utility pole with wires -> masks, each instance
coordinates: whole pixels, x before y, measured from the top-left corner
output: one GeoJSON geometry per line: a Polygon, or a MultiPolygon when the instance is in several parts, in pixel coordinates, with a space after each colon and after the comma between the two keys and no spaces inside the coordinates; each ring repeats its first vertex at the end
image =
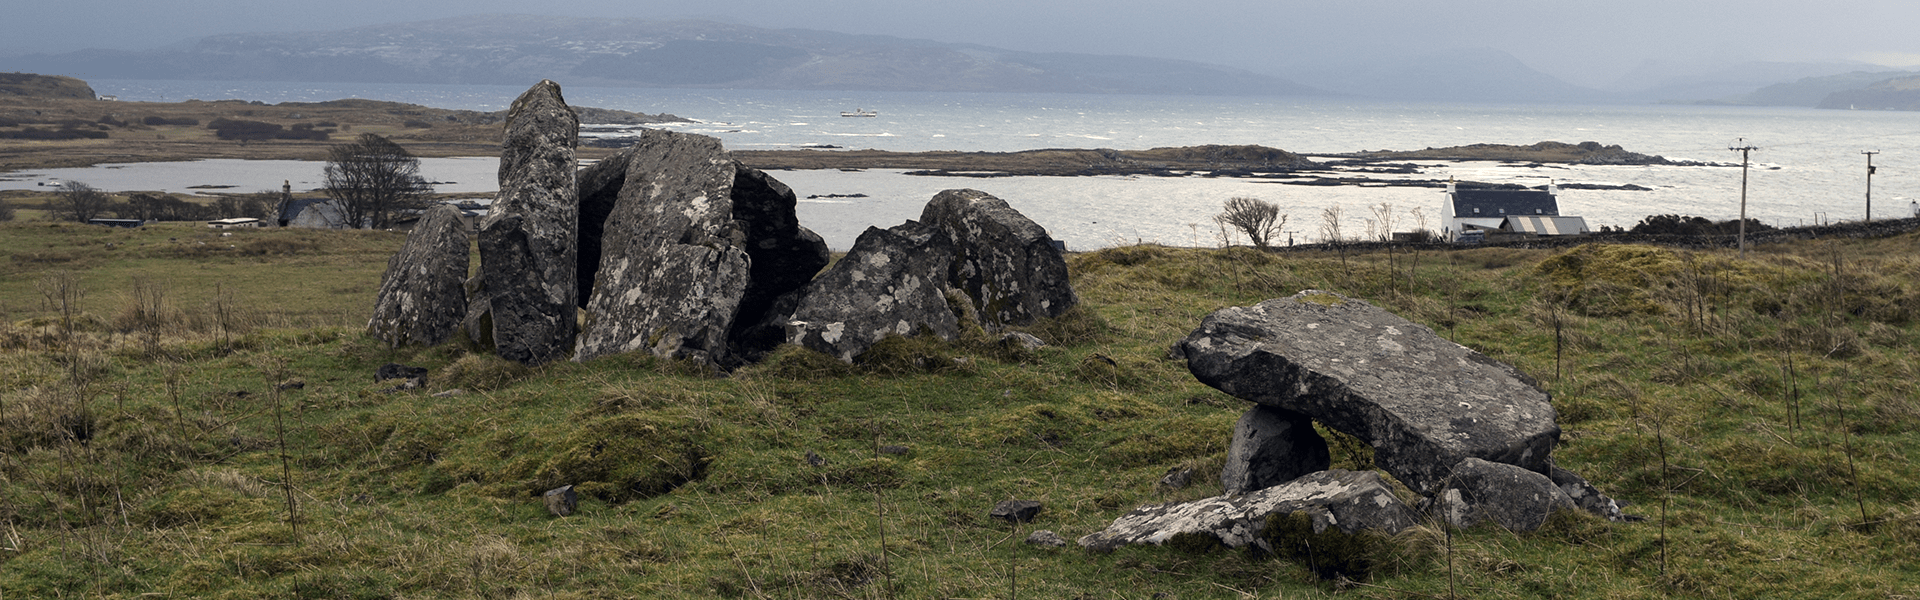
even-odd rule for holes
{"type": "Polygon", "coordinates": [[[1875,168],[1872,162],[1874,155],[1879,153],[1879,151],[1861,151],[1867,157],[1865,221],[1871,223],[1871,205],[1872,177],[1875,172],[1875,168]]]}
{"type": "Polygon", "coordinates": [[[1741,259],[1745,259],[1747,249],[1745,236],[1747,219],[1746,214],[1748,173],[1750,164],[1749,157],[1750,153],[1758,148],[1747,144],[1744,138],[1739,138],[1735,146],[1728,149],[1742,154],[1742,176],[1739,231],[1738,243],[1741,259]]]}

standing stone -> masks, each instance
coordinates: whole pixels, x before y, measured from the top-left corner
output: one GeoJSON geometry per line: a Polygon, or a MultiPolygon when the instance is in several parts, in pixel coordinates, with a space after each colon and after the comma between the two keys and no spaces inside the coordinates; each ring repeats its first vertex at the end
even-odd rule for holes
{"type": "Polygon", "coordinates": [[[977,190],[961,189],[941,191],[924,207],[920,222],[943,231],[953,243],[955,256],[948,275],[949,285],[966,293],[983,328],[989,331],[1060,315],[1079,302],[1070,282],[1062,252],[1044,229],[1014,209],[1003,200],[977,190]]]}
{"type": "MultiPolygon", "coordinates": [[[[747,254],[747,285],[739,292],[725,352],[706,354],[735,363],[754,360],[784,341],[780,328],[762,326],[778,299],[807,284],[829,262],[829,251],[822,237],[799,225],[796,209],[797,200],[791,189],[766,173],[734,163],[731,187],[726,192],[731,203],[731,217],[744,236],[741,247],[747,254]]],[[[606,231],[633,169],[672,168],[661,153],[678,151],[711,152],[714,148],[703,144],[667,144],[671,135],[661,134],[626,148],[582,170],[578,176],[581,203],[579,288],[582,309],[591,303],[593,289],[602,264],[617,265],[603,260],[607,239],[606,231]]],[[[613,240],[628,245],[638,234],[627,232],[617,234],[613,240]]],[[[651,181],[670,179],[672,175],[655,172],[651,181]]],[[[624,253],[633,247],[629,245],[620,248],[624,253]]]]}
{"type": "Polygon", "coordinates": [[[499,170],[499,194],[479,233],[481,270],[486,286],[496,352],[501,357],[526,364],[539,364],[564,357],[573,344],[578,300],[576,290],[578,206],[574,176],[579,119],[562,98],[558,84],[544,79],[517,99],[509,110],[499,170]]]}
{"type": "Polygon", "coordinates": [[[1228,547],[1240,548],[1251,544],[1271,552],[1261,537],[1268,515],[1307,511],[1316,533],[1336,526],[1349,535],[1366,529],[1392,535],[1416,523],[1418,514],[1399,500],[1377,473],[1333,470],[1313,473],[1278,486],[1239,495],[1225,495],[1191,502],[1142,507],[1122,516],[1104,530],[1079,538],[1078,543],[1089,550],[1107,551],[1131,544],[1163,544],[1181,534],[1209,534],[1228,547]]]}
{"type": "Polygon", "coordinates": [[[586,305],[586,324],[574,357],[580,361],[603,355],[645,350],[657,356],[712,364],[724,361],[728,355],[727,338],[749,280],[750,258],[744,247],[747,232],[734,217],[732,194],[736,165],[716,138],[650,129],[631,149],[616,204],[604,222],[600,259],[591,296],[586,305]]]}
{"type": "Polygon", "coordinates": [[[1308,290],[1291,297],[1215,311],[1182,344],[1191,371],[1199,381],[1236,397],[1304,414],[1336,430],[1355,436],[1375,447],[1375,464],[1425,496],[1437,492],[1452,466],[1469,457],[1518,466],[1544,474],[1560,432],[1546,394],[1519,370],[1449,341],[1420,326],[1366,303],[1328,292],[1308,290]]]}
{"type": "Polygon", "coordinates": [[[1555,510],[1575,510],[1576,503],[1547,476],[1516,466],[1490,462],[1476,458],[1467,458],[1457,465],[1442,491],[1435,496],[1433,504],[1438,516],[1453,527],[1468,528],[1485,521],[1491,521],[1508,530],[1522,532],[1538,529],[1555,510]]]}
{"type": "Polygon", "coordinates": [[[792,310],[782,322],[786,341],[849,361],[889,335],[913,336],[925,330],[946,340],[959,336],[958,320],[946,299],[945,268],[951,264],[952,251],[946,236],[936,229],[912,221],[889,229],[867,228],[844,257],[800,292],[792,310]]]}
{"type": "Polygon", "coordinates": [[[1326,470],[1330,465],[1330,453],[1324,439],[1313,429],[1311,419],[1299,413],[1255,404],[1243,414],[1234,427],[1232,440],[1221,478],[1224,494],[1230,495],[1250,492],[1285,483],[1306,474],[1326,470]]]}
{"type": "Polygon", "coordinates": [[[413,344],[434,346],[452,339],[465,315],[468,306],[464,286],[470,259],[469,239],[458,210],[449,205],[438,205],[428,210],[409,234],[403,248],[389,260],[368,328],[368,333],[387,342],[390,348],[413,344]]]}

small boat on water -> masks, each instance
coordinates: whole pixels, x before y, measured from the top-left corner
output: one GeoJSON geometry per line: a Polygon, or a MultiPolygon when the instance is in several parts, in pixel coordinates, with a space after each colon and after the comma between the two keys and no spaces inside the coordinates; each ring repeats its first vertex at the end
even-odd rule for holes
{"type": "Polygon", "coordinates": [[[839,116],[846,117],[878,117],[878,111],[868,111],[864,109],[857,109],[854,111],[842,111],[839,116]]]}

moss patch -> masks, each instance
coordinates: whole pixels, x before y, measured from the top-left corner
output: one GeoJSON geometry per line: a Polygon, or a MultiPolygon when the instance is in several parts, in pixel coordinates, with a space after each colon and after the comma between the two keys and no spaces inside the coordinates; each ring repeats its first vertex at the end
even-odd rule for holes
{"type": "Polygon", "coordinates": [[[623,414],[598,420],[587,424],[561,443],[563,450],[541,466],[532,493],[572,483],[580,493],[614,503],[664,494],[687,482],[702,477],[710,459],[690,423],[651,415],[623,414]]]}

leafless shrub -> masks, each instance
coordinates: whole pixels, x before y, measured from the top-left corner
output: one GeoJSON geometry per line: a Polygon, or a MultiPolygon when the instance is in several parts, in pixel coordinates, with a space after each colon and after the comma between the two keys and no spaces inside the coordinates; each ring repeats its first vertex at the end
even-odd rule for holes
{"type": "Polygon", "coordinates": [[[1255,246],[1261,248],[1269,247],[1274,237],[1284,228],[1288,218],[1276,205],[1259,199],[1248,197],[1234,197],[1224,203],[1222,212],[1213,218],[1223,229],[1229,227],[1244,233],[1255,246]]]}
{"type": "Polygon", "coordinates": [[[1322,209],[1322,221],[1320,231],[1321,240],[1326,243],[1340,244],[1344,241],[1341,224],[1342,210],[1339,205],[1331,205],[1322,209]]]}

